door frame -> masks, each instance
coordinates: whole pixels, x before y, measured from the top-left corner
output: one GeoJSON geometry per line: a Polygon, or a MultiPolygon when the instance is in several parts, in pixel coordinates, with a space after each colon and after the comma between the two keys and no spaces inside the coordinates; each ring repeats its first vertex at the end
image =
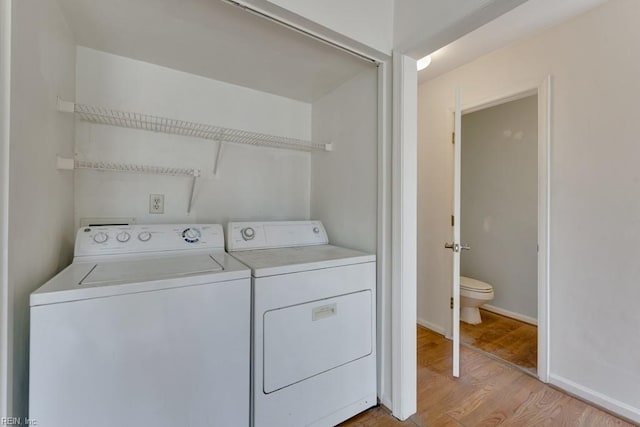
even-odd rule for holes
{"type": "MultiPolygon", "coordinates": [[[[538,307],[537,314],[538,348],[537,371],[538,378],[545,383],[549,383],[550,349],[550,280],[549,276],[550,258],[550,229],[551,185],[550,172],[551,150],[552,76],[548,75],[540,82],[530,82],[502,91],[497,91],[487,98],[462,103],[462,114],[466,114],[536,94],[538,98],[538,137],[537,146],[538,174],[537,179],[538,205],[538,252],[537,267],[538,307]]],[[[462,92],[462,98],[466,97],[462,92]]]]}
{"type": "Polygon", "coordinates": [[[393,61],[393,141],[392,170],[392,293],[391,303],[392,345],[392,379],[393,415],[401,420],[405,420],[417,411],[417,343],[416,336],[417,314],[417,185],[417,112],[418,96],[417,61],[411,57],[394,52],[393,61]]]}

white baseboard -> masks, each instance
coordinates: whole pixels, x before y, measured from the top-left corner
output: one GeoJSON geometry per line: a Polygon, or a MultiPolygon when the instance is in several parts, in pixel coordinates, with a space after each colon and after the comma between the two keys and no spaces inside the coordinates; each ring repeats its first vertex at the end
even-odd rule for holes
{"type": "Polygon", "coordinates": [[[480,307],[488,311],[508,317],[530,324],[537,326],[538,324],[537,319],[524,315],[514,312],[501,308],[491,305],[485,304],[480,307]]]}
{"type": "Polygon", "coordinates": [[[441,335],[445,336],[445,329],[442,327],[433,323],[420,318],[417,319],[417,324],[435,332],[441,335]]]}
{"type": "Polygon", "coordinates": [[[387,396],[380,396],[378,397],[381,405],[382,405],[391,411],[392,409],[392,403],[391,399],[387,396]]]}
{"type": "Polygon", "coordinates": [[[550,383],[555,386],[577,397],[590,402],[617,415],[635,423],[640,423],[640,409],[619,401],[596,391],[588,388],[558,375],[554,374],[550,374],[550,383]]]}

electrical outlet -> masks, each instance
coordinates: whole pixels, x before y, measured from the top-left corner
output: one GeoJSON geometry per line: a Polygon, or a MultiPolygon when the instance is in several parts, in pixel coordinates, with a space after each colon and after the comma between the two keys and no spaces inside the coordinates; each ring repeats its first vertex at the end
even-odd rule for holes
{"type": "Polygon", "coordinates": [[[149,213],[154,214],[164,214],[164,194],[150,194],[149,199],[149,213]]]}

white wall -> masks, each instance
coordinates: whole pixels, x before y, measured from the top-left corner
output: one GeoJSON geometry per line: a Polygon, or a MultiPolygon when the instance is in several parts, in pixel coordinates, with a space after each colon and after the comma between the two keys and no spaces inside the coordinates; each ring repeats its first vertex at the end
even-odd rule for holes
{"type": "Polygon", "coordinates": [[[313,130],[313,139],[333,142],[333,152],[313,152],[311,159],[311,217],[323,221],[332,243],[372,253],[376,252],[377,205],[377,68],[371,67],[312,104],[313,130]]]}
{"type": "Polygon", "coordinates": [[[75,41],[55,1],[24,0],[13,2],[12,33],[10,153],[9,248],[9,283],[12,291],[14,316],[13,341],[13,412],[7,415],[26,416],[28,401],[28,295],[70,262],[74,236],[73,217],[73,175],[56,170],[56,154],[72,156],[74,128],[73,118],[56,112],[56,99],[58,95],[73,99],[75,92],[75,41]]]}
{"type": "MultiPolygon", "coordinates": [[[[133,163],[201,169],[203,176],[198,181],[191,215],[186,215],[190,186],[190,178],[83,171],[76,171],[76,220],[85,217],[135,217],[137,222],[204,222],[225,223],[229,220],[295,220],[309,218],[310,154],[305,152],[231,144],[223,146],[217,177],[212,174],[218,143],[198,139],[87,123],[78,121],[76,125],[76,157],[82,159],[133,163]],[[153,193],[165,194],[165,214],[148,214],[149,195],[153,193]]],[[[301,102],[90,49],[79,47],[77,53],[77,102],[283,136],[307,139],[311,137],[311,105],[301,102]]]]}
{"type": "MultiPolygon", "coordinates": [[[[333,142],[334,151],[326,153],[320,152],[313,153],[311,159],[311,218],[323,221],[331,243],[377,254],[378,135],[377,104],[378,75],[376,67],[371,67],[312,104],[312,133],[314,138],[333,142]]],[[[382,326],[381,322],[389,320],[390,306],[380,306],[378,322],[378,370],[386,376],[377,385],[390,384],[390,369],[383,369],[379,363],[390,360],[390,347],[384,355],[380,348],[382,330],[387,332],[385,339],[389,343],[389,325],[382,326]]],[[[389,301],[391,296],[378,295],[378,301],[389,301]]],[[[386,390],[379,390],[379,395],[384,401],[386,390]]],[[[378,287],[378,293],[386,291],[378,287]]]]}
{"type": "Polygon", "coordinates": [[[535,95],[489,108],[462,115],[461,241],[471,246],[472,250],[463,252],[461,259],[461,275],[488,282],[493,286],[495,297],[490,305],[534,319],[537,318],[537,148],[538,141],[537,99],[535,95]]]}
{"type": "Polygon", "coordinates": [[[391,54],[393,39],[393,0],[352,0],[347,2],[340,0],[267,0],[270,2],[312,21],[344,35],[388,55],[391,54]]]}
{"type": "Polygon", "coordinates": [[[640,170],[637,166],[640,150],[635,137],[640,131],[636,103],[640,89],[637,77],[640,73],[640,59],[635,54],[640,35],[636,19],[640,14],[640,3],[634,0],[616,0],[606,4],[555,28],[493,53],[419,86],[419,163],[419,317],[437,327],[449,329],[449,307],[450,253],[442,249],[442,243],[450,237],[451,192],[452,184],[451,112],[454,88],[458,84],[462,90],[463,106],[476,105],[523,89],[536,87],[547,74],[553,74],[551,160],[550,316],[551,320],[550,367],[552,382],[640,422],[640,336],[637,332],[640,316],[637,306],[640,296],[639,278],[640,200],[637,195],[640,170]]]}

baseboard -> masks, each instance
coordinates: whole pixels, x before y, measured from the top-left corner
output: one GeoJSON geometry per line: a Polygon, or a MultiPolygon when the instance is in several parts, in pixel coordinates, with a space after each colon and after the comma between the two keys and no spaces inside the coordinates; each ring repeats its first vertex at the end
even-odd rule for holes
{"type": "Polygon", "coordinates": [[[630,421],[633,423],[640,423],[640,409],[619,401],[603,394],[555,374],[550,374],[550,383],[568,393],[602,408],[630,421]]]}
{"type": "Polygon", "coordinates": [[[420,318],[417,319],[417,324],[444,336],[446,335],[445,330],[444,328],[431,322],[425,320],[420,318]]]}
{"type": "Polygon", "coordinates": [[[387,396],[379,396],[378,399],[380,404],[387,408],[390,411],[392,411],[392,404],[391,399],[387,396]]]}
{"type": "Polygon", "coordinates": [[[485,304],[480,307],[485,310],[521,321],[529,324],[537,326],[538,324],[537,319],[524,315],[494,306],[485,304]]]}

